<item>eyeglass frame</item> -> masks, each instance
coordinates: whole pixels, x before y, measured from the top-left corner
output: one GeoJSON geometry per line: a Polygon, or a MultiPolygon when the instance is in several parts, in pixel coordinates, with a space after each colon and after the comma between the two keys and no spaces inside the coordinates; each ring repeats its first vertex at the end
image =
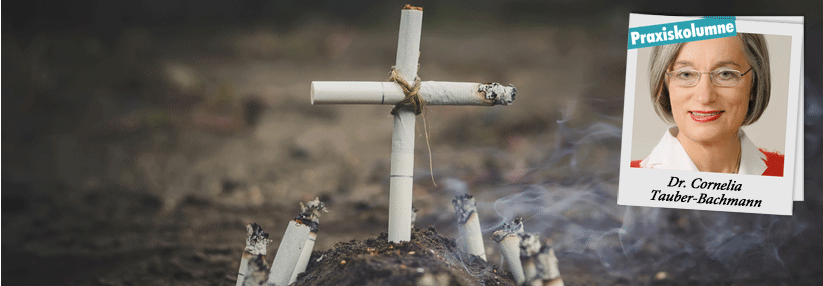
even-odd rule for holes
{"type": "MultiPolygon", "coordinates": [[[[723,70],[719,69],[711,70],[713,71],[704,72],[693,70],[691,71],[698,73],[697,80],[695,80],[694,84],[688,86],[676,85],[679,87],[683,87],[688,88],[696,86],[700,81],[702,77],[702,74],[709,74],[716,72],[733,71],[740,73],[739,78],[741,78],[753,70],[753,66],[746,71],[741,73],[739,72],[741,71],[732,69],[727,69],[723,70]]],[[[720,87],[733,87],[738,85],[741,82],[739,81],[733,85],[724,86],[719,85],[713,80],[710,74],[710,82],[715,86],[720,87]]],[[[665,73],[667,80],[667,84],[671,80],[672,76],[670,74],[678,71],[673,71],[665,73]]]]}

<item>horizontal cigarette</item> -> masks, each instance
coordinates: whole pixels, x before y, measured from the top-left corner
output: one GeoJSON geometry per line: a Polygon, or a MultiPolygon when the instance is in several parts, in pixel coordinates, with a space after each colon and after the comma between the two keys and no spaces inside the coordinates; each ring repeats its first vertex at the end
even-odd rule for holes
{"type": "Polygon", "coordinates": [[[464,252],[476,255],[480,257],[484,260],[487,260],[479,219],[474,198],[470,194],[465,194],[456,197],[452,202],[458,217],[458,225],[460,245],[464,252]]]}
{"type": "Polygon", "coordinates": [[[300,220],[299,218],[289,222],[287,229],[279,246],[269,274],[267,284],[277,286],[287,286],[295,268],[311,229],[309,225],[310,221],[306,220],[300,220]]]}
{"type": "Polygon", "coordinates": [[[541,248],[535,257],[535,262],[539,279],[543,283],[538,285],[542,286],[564,286],[558,267],[558,260],[552,247],[546,243],[541,248]]]}
{"type": "Polygon", "coordinates": [[[537,234],[524,233],[519,237],[521,238],[520,245],[520,257],[524,272],[525,280],[529,282],[533,281],[537,275],[537,271],[535,263],[535,258],[536,254],[540,251],[541,245],[537,234]]]}
{"type": "Polygon", "coordinates": [[[255,223],[246,225],[247,235],[246,246],[242,255],[237,278],[236,286],[240,286],[243,284],[244,278],[249,272],[248,264],[255,256],[262,256],[264,261],[268,245],[272,241],[268,238],[269,234],[263,231],[262,227],[255,223]]]}
{"type": "MultiPolygon", "coordinates": [[[[427,81],[422,82],[418,94],[428,105],[479,105],[483,106],[502,105],[511,105],[514,100],[516,91],[514,85],[504,86],[497,83],[468,83],[427,81]]],[[[311,104],[379,104],[394,105],[404,99],[405,95],[402,89],[396,82],[356,82],[334,81],[313,81],[311,88],[311,104]]]]}

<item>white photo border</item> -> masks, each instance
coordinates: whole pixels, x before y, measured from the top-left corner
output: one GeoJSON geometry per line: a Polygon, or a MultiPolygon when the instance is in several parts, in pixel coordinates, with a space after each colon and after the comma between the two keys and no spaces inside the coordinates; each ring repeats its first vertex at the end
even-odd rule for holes
{"type": "MultiPolygon", "coordinates": [[[[622,145],[621,150],[620,171],[617,204],[624,205],[735,212],[786,215],[792,215],[794,175],[797,155],[796,150],[799,99],[801,56],[803,32],[803,25],[797,24],[742,21],[737,20],[736,24],[738,32],[791,36],[791,53],[786,128],[784,169],[782,177],[715,173],[674,170],[656,170],[630,167],[636,84],[637,60],[637,49],[627,50],[627,61],[622,145]],[[683,202],[651,200],[653,190],[660,190],[664,193],[670,194],[691,195],[697,197],[704,193],[711,197],[721,197],[757,200],[761,202],[760,207],[705,204],[699,204],[694,200],[683,202]],[[693,189],[690,184],[698,178],[705,182],[733,182],[741,185],[741,191],[728,191],[693,189]],[[673,176],[686,181],[687,188],[667,187],[673,176]]],[[[629,28],[699,19],[698,17],[662,16],[638,14],[630,14],[629,28]]]]}

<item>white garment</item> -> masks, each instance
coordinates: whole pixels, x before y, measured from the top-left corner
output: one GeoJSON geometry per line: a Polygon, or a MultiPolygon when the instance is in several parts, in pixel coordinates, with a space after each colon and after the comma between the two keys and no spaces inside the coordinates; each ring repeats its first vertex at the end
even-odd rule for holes
{"type": "MultiPolygon", "coordinates": [[[[677,170],[699,171],[676,137],[679,131],[677,127],[671,127],[663,136],[660,141],[650,154],[650,155],[640,162],[641,168],[677,170]]],[[[741,128],[738,133],[738,137],[741,143],[741,160],[738,174],[762,175],[767,167],[765,161],[766,157],[754,144],[746,135],[741,128]]]]}

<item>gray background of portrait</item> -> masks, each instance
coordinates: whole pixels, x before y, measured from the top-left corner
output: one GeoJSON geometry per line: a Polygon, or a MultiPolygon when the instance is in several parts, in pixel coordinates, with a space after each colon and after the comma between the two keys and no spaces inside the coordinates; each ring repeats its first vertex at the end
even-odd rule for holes
{"type": "MultiPolygon", "coordinates": [[[[770,102],[762,117],[753,124],[743,128],[756,146],[772,151],[777,151],[785,155],[785,146],[789,77],[789,70],[791,51],[791,36],[773,35],[764,35],[767,42],[770,57],[772,85],[770,102]]],[[[638,49],[637,63],[634,117],[632,135],[632,145],[631,160],[637,160],[644,159],[658,143],[664,132],[670,127],[660,119],[655,112],[652,104],[649,88],[648,67],[651,47],[638,49]]]]}

